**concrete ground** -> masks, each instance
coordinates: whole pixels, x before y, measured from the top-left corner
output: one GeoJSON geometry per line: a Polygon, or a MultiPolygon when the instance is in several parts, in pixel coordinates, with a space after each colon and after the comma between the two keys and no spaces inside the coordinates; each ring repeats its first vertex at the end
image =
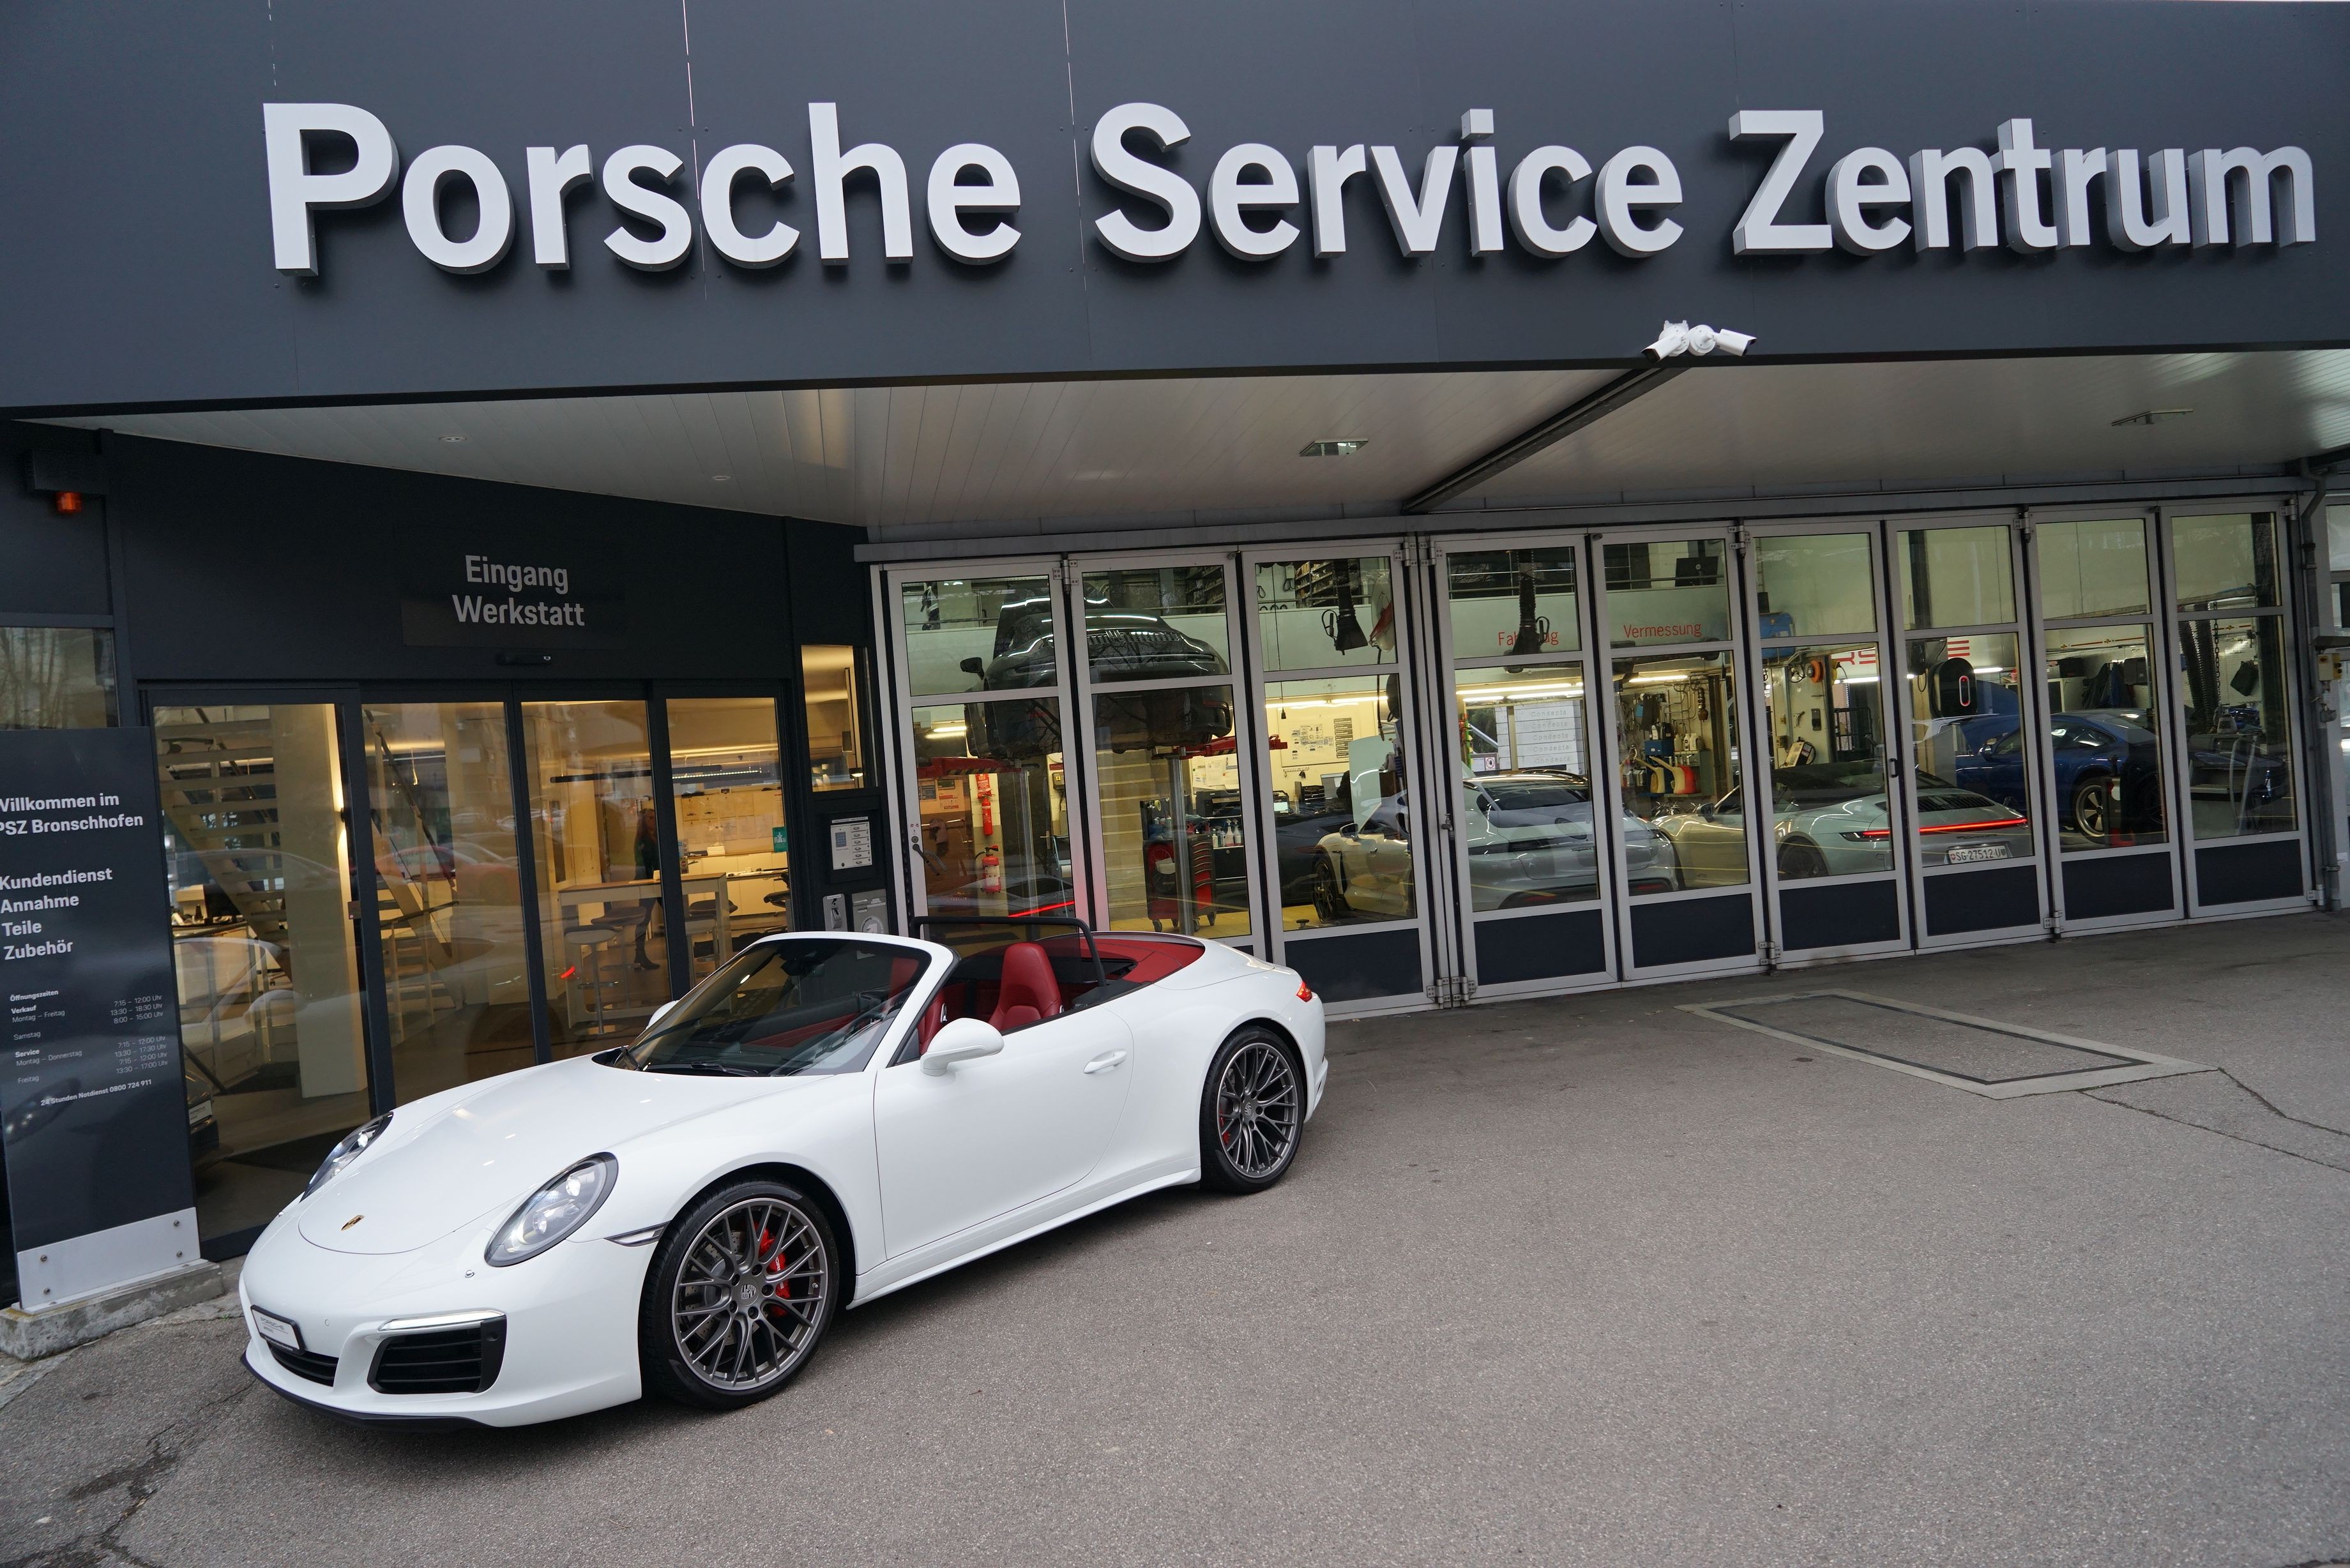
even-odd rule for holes
{"type": "Polygon", "coordinates": [[[848,1314],[808,1372],[778,1399],[722,1418],[648,1404],[525,1431],[419,1437],[350,1428],[285,1404],[237,1368],[238,1324],[198,1313],[117,1334],[0,1389],[0,1563],[152,1565],[863,1561],[907,1563],[1992,1563],[2306,1564],[2350,1556],[2350,919],[2311,915],[1352,1023],[1335,1032],[1333,1093],[1289,1180],[1254,1199],[1164,1193],[848,1314]],[[1863,990],[2217,1064],[2224,1073],[1999,1102],[1690,1016],[1676,1005],[1814,986],[1863,990]]]}

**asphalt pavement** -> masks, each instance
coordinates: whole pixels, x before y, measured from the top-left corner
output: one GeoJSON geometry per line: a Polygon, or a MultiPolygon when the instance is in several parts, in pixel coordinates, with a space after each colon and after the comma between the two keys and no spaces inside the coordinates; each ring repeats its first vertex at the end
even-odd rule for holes
{"type": "Polygon", "coordinates": [[[525,1431],[418,1436],[352,1428],[284,1403],[238,1368],[239,1325],[214,1308],[128,1331],[0,1386],[0,1563],[197,1565],[614,1563],[1673,1563],[2307,1564],[2350,1557],[2350,919],[2310,915],[1401,1017],[1336,1029],[1331,1096],[1287,1181],[1251,1199],[1162,1193],[845,1315],[809,1370],[777,1399],[722,1417],[649,1403],[525,1431]],[[2215,1064],[2222,1073],[1996,1101],[1688,1014],[1678,1006],[1807,987],[1848,987],[2215,1064]]]}

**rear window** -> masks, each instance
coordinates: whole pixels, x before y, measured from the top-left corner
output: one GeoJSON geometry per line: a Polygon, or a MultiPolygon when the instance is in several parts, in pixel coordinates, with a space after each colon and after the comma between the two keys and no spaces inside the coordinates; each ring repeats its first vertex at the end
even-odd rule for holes
{"type": "Polygon", "coordinates": [[[611,1064],[642,1071],[725,1076],[779,1076],[848,1073],[863,1068],[931,961],[927,953],[906,947],[818,938],[762,943],[739,955],[698,985],[650,1032],[611,1059],[611,1064]]]}

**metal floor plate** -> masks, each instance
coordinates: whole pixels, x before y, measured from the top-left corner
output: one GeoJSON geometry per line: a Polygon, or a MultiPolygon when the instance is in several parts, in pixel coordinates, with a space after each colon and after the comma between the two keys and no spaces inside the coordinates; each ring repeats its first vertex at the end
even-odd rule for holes
{"type": "Polygon", "coordinates": [[[1681,1011],[1991,1097],[2062,1092],[2212,1070],[2191,1062],[1853,991],[1822,990],[1762,996],[1710,1004],[1682,1004],[1681,1011]]]}

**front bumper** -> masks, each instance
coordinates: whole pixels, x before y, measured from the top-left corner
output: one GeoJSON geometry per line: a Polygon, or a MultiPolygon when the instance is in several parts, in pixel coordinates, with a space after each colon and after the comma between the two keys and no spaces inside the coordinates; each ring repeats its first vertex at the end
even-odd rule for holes
{"type": "Polygon", "coordinates": [[[490,1231],[474,1226],[411,1252],[373,1256],[333,1251],[306,1241],[287,1215],[271,1225],[248,1256],[238,1290],[249,1336],[243,1361],[255,1377],[296,1403],[353,1421],[413,1427],[520,1426],[630,1402],[641,1395],[637,1339],[639,1303],[652,1247],[623,1247],[599,1238],[574,1239],[511,1268],[493,1269],[482,1258],[490,1231]],[[473,1393],[385,1394],[369,1384],[379,1348],[396,1334],[386,1324],[455,1312],[496,1312],[505,1318],[504,1356],[490,1387],[473,1393]],[[281,1363],[255,1324],[255,1306],[298,1326],[306,1352],[333,1358],[330,1383],[302,1376],[281,1363]]]}

